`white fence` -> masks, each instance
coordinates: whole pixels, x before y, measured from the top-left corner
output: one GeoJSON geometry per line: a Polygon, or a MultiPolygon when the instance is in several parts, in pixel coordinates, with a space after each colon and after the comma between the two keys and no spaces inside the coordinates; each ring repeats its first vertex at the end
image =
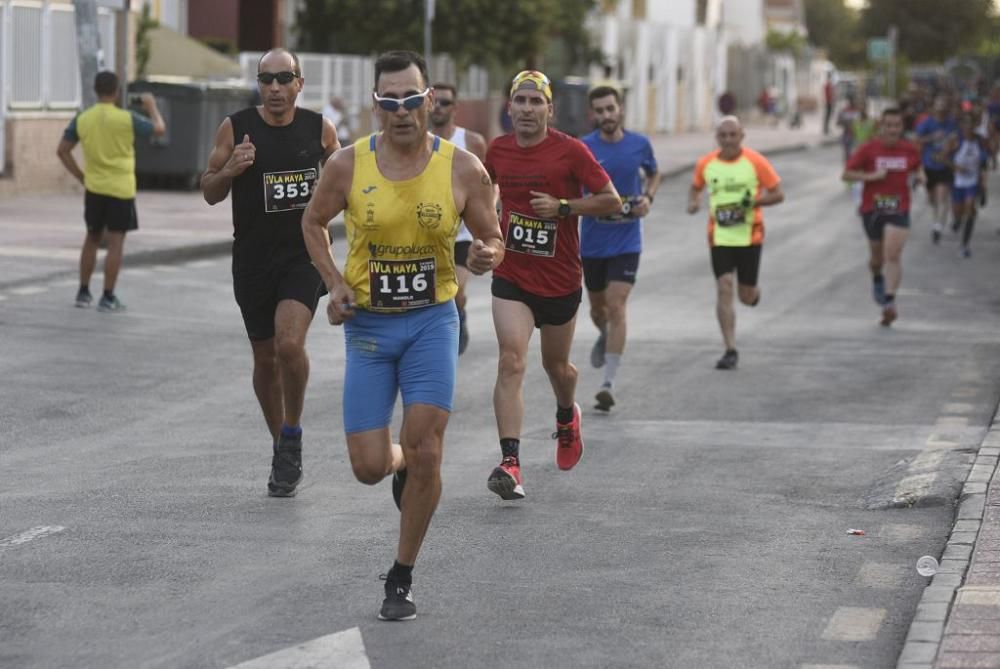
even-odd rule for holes
{"type": "MultiPolygon", "coordinates": [[[[0,0],[0,175],[4,172],[6,163],[5,120],[9,112],[21,112],[77,109],[81,103],[81,86],[78,59],[74,5],[46,0],[0,0]]],[[[98,8],[98,18],[104,63],[115,63],[115,16],[109,9],[98,8]]]]}
{"type": "MultiPolygon", "coordinates": [[[[319,110],[333,97],[338,97],[343,101],[350,113],[355,114],[370,107],[371,101],[370,95],[374,87],[374,57],[334,54],[300,53],[299,58],[305,83],[299,102],[301,106],[319,110]]],[[[465,98],[482,99],[489,96],[489,74],[483,67],[471,66],[462,78],[458,80],[460,95],[465,98]]],[[[431,81],[456,82],[456,66],[448,55],[433,56],[429,68],[431,81]]],[[[240,66],[248,83],[254,81],[261,52],[242,52],[240,56],[240,66]]]]}

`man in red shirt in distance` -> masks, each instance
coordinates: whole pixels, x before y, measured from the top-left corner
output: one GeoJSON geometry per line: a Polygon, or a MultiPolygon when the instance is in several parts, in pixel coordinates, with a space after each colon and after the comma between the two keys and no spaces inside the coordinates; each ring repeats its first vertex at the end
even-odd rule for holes
{"type": "Polygon", "coordinates": [[[910,220],[910,174],[916,171],[918,184],[925,181],[919,149],[912,143],[902,138],[903,128],[902,112],[896,108],[888,108],[882,114],[879,135],[859,147],[848,159],[842,178],[847,181],[859,181],[864,183],[861,207],[859,211],[870,246],[870,267],[873,283],[873,298],[882,308],[882,326],[889,326],[898,316],[895,297],[901,282],[901,253],[909,232],[910,220]]]}
{"type": "Polygon", "coordinates": [[[519,447],[524,409],[522,390],[528,346],[535,327],[540,328],[542,362],[557,399],[556,460],[559,469],[570,470],[582,457],[581,412],[574,399],[578,372],[569,357],[582,290],[582,265],[579,252],[578,215],[606,216],[621,212],[622,203],[609,177],[582,142],[547,126],[553,113],[551,88],[548,78],[540,72],[527,70],[514,77],[507,106],[514,126],[513,133],[496,138],[488,147],[485,164],[492,180],[498,187],[502,207],[500,219],[506,249],[505,260],[493,271],[493,318],[499,345],[498,375],[494,392],[494,405],[503,460],[488,477],[488,488],[506,501],[525,497],[520,470],[519,447]],[[583,197],[583,188],[592,194],[583,197]]]}

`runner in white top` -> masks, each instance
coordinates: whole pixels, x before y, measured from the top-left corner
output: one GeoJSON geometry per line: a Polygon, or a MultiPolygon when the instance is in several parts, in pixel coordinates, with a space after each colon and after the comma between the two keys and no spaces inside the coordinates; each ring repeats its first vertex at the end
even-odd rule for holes
{"type": "MultiPolygon", "coordinates": [[[[458,91],[454,85],[446,83],[437,83],[433,85],[435,92],[434,106],[430,115],[431,125],[431,132],[472,153],[481,161],[485,161],[487,144],[485,139],[481,134],[456,125],[454,119],[458,91]]],[[[469,338],[466,320],[466,302],[465,287],[470,275],[466,262],[469,248],[472,242],[472,236],[462,222],[455,243],[455,260],[458,283],[458,291],[455,301],[460,316],[459,355],[463,354],[468,344],[469,338]]]]}

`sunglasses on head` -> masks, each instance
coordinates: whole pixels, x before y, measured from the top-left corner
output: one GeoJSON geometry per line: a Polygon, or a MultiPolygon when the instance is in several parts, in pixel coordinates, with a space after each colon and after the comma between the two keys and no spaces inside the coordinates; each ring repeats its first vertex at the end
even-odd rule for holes
{"type": "Polygon", "coordinates": [[[426,97],[430,93],[430,88],[426,88],[423,92],[410,95],[401,99],[386,97],[381,97],[373,92],[373,99],[381,109],[390,112],[396,112],[401,106],[408,111],[414,110],[422,106],[426,97]]]}
{"type": "Polygon", "coordinates": [[[286,85],[297,79],[299,75],[293,72],[287,71],[284,71],[275,73],[267,72],[258,72],[257,79],[261,84],[269,85],[276,80],[277,80],[279,84],[286,85]]]}

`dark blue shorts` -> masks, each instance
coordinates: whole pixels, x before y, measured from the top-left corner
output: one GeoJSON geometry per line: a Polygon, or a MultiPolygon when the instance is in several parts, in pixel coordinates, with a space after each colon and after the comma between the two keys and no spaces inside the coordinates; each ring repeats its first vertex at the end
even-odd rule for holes
{"type": "Polygon", "coordinates": [[[635,285],[640,257],[640,253],[628,253],[609,257],[595,258],[582,258],[584,280],[587,290],[591,292],[599,292],[606,289],[610,281],[619,281],[635,285]]]}
{"type": "Polygon", "coordinates": [[[890,214],[876,212],[862,213],[862,221],[864,229],[869,240],[874,241],[882,241],[884,229],[886,225],[892,225],[897,227],[906,228],[910,228],[910,216],[909,212],[894,213],[890,214]]]}

